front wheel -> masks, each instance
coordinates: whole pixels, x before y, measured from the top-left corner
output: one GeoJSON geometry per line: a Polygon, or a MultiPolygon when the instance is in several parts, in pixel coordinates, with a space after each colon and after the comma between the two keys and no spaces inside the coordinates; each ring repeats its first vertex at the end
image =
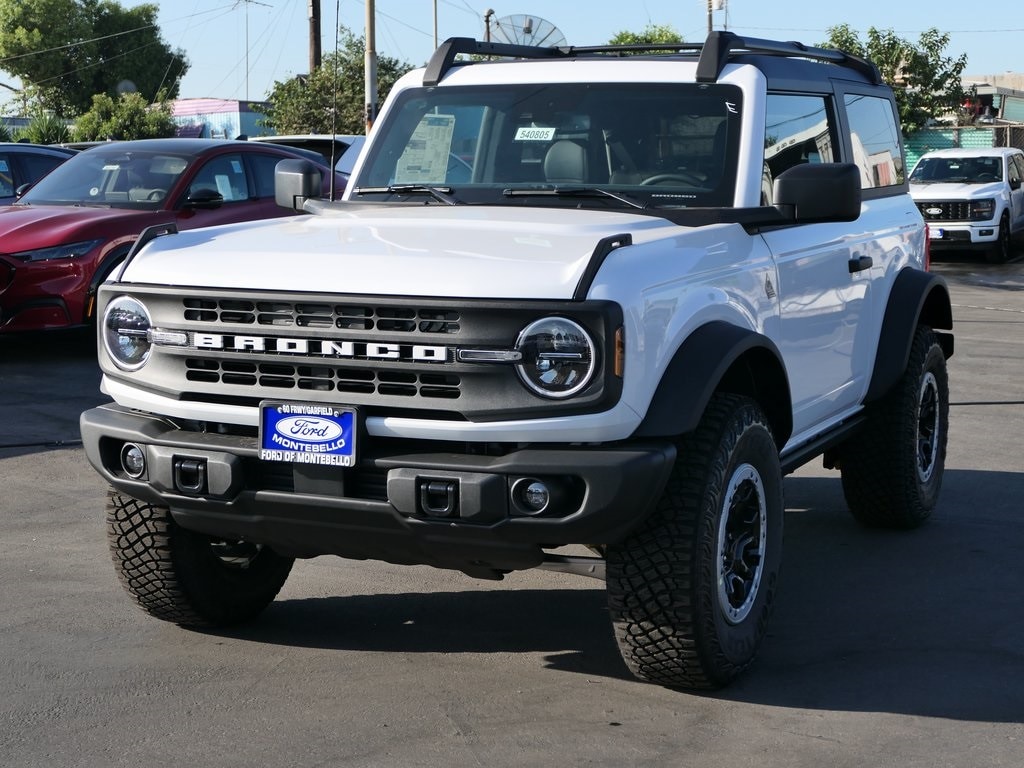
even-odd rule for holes
{"type": "Polygon", "coordinates": [[[116,570],[123,587],[146,612],[157,618],[186,626],[211,628],[229,626],[254,618],[274,599],[286,580],[294,561],[278,555],[269,549],[252,543],[218,540],[177,526],[168,509],[112,491],[108,495],[106,514],[108,541],[116,570]]]}
{"type": "Polygon", "coordinates": [[[781,558],[783,519],[782,477],[777,448],[765,415],[752,399],[735,395],[715,395],[696,430],[681,441],[679,457],[655,512],[626,539],[606,548],[608,602],[619,649],[630,671],[640,679],[676,688],[703,689],[719,688],[737,677],[755,658],[773,605],[781,558]]]}
{"type": "Polygon", "coordinates": [[[987,262],[999,264],[1005,263],[1010,260],[1013,254],[1013,250],[1012,235],[1010,229],[1010,223],[1008,215],[1004,213],[1000,221],[997,239],[993,245],[986,253],[987,262]]]}
{"type": "Polygon", "coordinates": [[[907,366],[902,377],[888,394],[869,410],[867,423],[861,432],[842,447],[840,455],[842,486],[849,509],[856,519],[867,526],[906,529],[917,527],[926,520],[937,502],[944,471],[948,431],[949,405],[948,379],[945,356],[932,329],[920,325],[915,333],[907,366]]]}

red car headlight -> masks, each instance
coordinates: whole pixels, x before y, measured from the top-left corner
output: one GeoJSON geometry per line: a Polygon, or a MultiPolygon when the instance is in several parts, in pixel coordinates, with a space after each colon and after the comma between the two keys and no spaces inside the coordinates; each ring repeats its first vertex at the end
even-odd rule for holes
{"type": "Polygon", "coordinates": [[[102,240],[91,240],[80,242],[8,254],[12,257],[24,261],[38,261],[81,258],[103,242],[102,240]]]}

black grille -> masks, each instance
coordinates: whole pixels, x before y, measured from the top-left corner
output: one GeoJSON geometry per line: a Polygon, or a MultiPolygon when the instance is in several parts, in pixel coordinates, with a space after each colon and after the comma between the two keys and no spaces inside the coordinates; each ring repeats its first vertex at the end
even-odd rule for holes
{"type": "Polygon", "coordinates": [[[456,399],[460,397],[461,377],[450,373],[415,372],[323,365],[296,365],[285,363],[262,363],[201,358],[185,358],[186,378],[190,382],[213,383],[287,390],[354,393],[442,399],[456,399]]]}
{"type": "Polygon", "coordinates": [[[308,303],[235,299],[220,299],[189,297],[184,299],[184,318],[189,321],[230,325],[313,328],[408,333],[454,334],[460,331],[460,313],[456,310],[443,308],[374,306],[365,304],[308,303]]]}
{"type": "Polygon", "coordinates": [[[971,203],[964,201],[943,201],[939,202],[918,202],[917,207],[926,221],[962,221],[971,220],[971,203]]]}

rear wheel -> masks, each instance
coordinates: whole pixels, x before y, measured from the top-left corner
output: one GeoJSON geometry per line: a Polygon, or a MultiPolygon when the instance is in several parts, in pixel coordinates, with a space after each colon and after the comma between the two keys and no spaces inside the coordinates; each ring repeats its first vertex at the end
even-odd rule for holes
{"type": "Polygon", "coordinates": [[[943,476],[948,432],[949,401],[946,359],[931,328],[919,326],[915,334],[907,367],[901,379],[886,396],[871,408],[865,428],[842,448],[840,459],[843,491],[851,512],[861,523],[869,526],[907,529],[916,527],[926,520],[937,502],[943,476]]]}
{"type": "Polygon", "coordinates": [[[763,412],[753,400],[735,395],[715,395],[697,429],[681,441],[679,458],[655,512],[625,540],[606,548],[608,601],[618,647],[628,668],[640,679],[677,688],[704,689],[721,687],[736,677],[755,659],[773,603],[781,557],[783,502],[778,450],[763,412]]]}
{"type": "Polygon", "coordinates": [[[274,599],[286,580],[293,563],[292,559],[279,556],[268,548],[246,542],[219,540],[184,529],[175,523],[168,509],[111,491],[106,508],[108,541],[119,580],[134,600],[151,616],[185,626],[216,627],[228,626],[254,618],[274,599]]]}

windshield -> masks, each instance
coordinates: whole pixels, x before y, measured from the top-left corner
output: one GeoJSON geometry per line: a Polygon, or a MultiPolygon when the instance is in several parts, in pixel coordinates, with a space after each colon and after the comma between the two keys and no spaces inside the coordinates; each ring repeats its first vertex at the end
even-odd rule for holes
{"type": "Polygon", "coordinates": [[[19,200],[19,204],[34,205],[86,205],[138,209],[157,209],[188,166],[190,158],[184,155],[173,155],[165,152],[139,151],[103,147],[87,150],[71,158],[41,180],[19,200]]]}
{"type": "Polygon", "coordinates": [[[986,183],[1003,180],[1002,163],[1000,157],[976,157],[968,158],[942,157],[926,158],[921,159],[911,175],[910,182],[920,184],[951,182],[962,183],[986,183]]]}
{"type": "Polygon", "coordinates": [[[742,105],[741,90],[729,85],[606,83],[555,83],[422,88],[403,91],[397,98],[352,187],[351,199],[367,201],[405,199],[417,194],[417,202],[437,202],[438,189],[464,203],[622,207],[731,206],[734,194],[742,105]]]}

